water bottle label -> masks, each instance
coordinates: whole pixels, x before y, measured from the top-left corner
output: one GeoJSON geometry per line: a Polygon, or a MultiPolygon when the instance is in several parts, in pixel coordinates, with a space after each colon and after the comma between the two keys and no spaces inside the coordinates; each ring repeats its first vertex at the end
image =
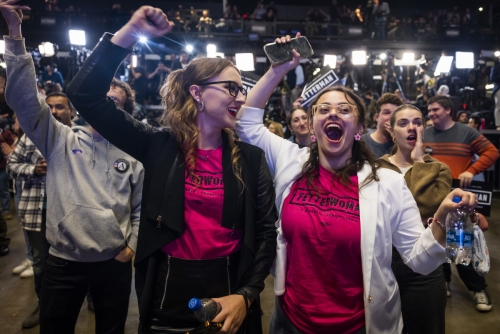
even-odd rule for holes
{"type": "Polygon", "coordinates": [[[464,235],[463,240],[463,247],[472,247],[472,233],[470,232],[463,232],[464,235]]]}
{"type": "Polygon", "coordinates": [[[450,246],[463,248],[472,247],[472,232],[471,232],[460,230],[456,231],[447,231],[446,234],[446,242],[447,246],[450,246]]]}

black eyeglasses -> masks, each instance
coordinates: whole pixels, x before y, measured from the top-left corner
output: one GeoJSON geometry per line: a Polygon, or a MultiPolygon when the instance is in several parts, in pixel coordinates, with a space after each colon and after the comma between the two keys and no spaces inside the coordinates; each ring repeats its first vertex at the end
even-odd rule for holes
{"type": "Polygon", "coordinates": [[[200,86],[204,86],[218,84],[226,84],[227,86],[226,88],[231,96],[236,98],[237,96],[240,91],[245,98],[246,100],[247,95],[247,91],[244,87],[238,86],[236,82],[232,81],[217,81],[215,82],[208,82],[197,84],[200,86]]]}

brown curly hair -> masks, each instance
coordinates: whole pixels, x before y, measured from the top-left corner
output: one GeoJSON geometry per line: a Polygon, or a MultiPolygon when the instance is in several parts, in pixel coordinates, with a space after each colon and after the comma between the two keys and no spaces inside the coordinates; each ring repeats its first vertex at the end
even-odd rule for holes
{"type": "Polygon", "coordinates": [[[126,100],[124,104],[124,111],[125,111],[131,115],[132,115],[136,105],[135,96],[135,92],[130,86],[128,83],[121,81],[115,78],[114,77],[110,85],[111,88],[118,88],[122,89],[126,96],[126,100]]]}
{"type": "MultiPolygon", "coordinates": [[[[198,107],[193,97],[189,92],[190,86],[199,83],[203,82],[218,75],[223,72],[226,68],[231,67],[239,71],[230,61],[222,58],[199,58],[193,60],[185,68],[174,71],[169,75],[166,82],[160,89],[160,94],[162,98],[162,104],[165,110],[161,119],[162,124],[170,128],[170,132],[175,136],[186,157],[186,165],[189,176],[195,180],[194,173],[196,159],[196,152],[199,129],[197,125],[198,107]]],[[[232,168],[235,175],[244,187],[242,175],[242,169],[240,161],[240,148],[235,143],[233,130],[229,129],[224,129],[228,136],[232,159],[232,168]]]]}
{"type": "MultiPolygon", "coordinates": [[[[339,181],[345,187],[352,185],[351,176],[361,170],[366,162],[371,166],[372,174],[359,186],[362,187],[373,181],[379,181],[376,170],[380,167],[371,151],[366,145],[363,140],[359,141],[354,141],[352,148],[352,157],[347,161],[345,166],[337,170],[333,176],[333,181],[339,181]]],[[[358,109],[358,124],[365,125],[365,114],[366,108],[362,99],[351,89],[344,86],[336,86],[327,88],[320,92],[310,105],[307,113],[310,121],[312,124],[312,108],[324,94],[334,91],[343,93],[348,102],[354,104],[358,109]]],[[[317,179],[319,175],[319,150],[317,142],[313,142],[310,146],[310,153],[309,158],[304,165],[301,174],[300,179],[305,179],[309,189],[314,188],[313,181],[317,179]]]]}

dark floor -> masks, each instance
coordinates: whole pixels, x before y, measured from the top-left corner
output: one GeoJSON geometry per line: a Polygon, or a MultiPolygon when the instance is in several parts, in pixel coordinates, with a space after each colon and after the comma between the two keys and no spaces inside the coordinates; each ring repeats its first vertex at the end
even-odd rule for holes
{"type": "MultiPolygon", "coordinates": [[[[458,277],[454,267],[451,289],[452,295],[448,300],[446,312],[446,332],[452,334],[470,333],[493,334],[500,333],[500,290],[500,200],[497,195],[492,204],[492,215],[489,219],[490,229],[485,235],[488,243],[492,268],[487,277],[488,289],[494,304],[492,311],[488,313],[479,313],[475,309],[472,297],[458,277]]],[[[32,311],[36,306],[36,298],[32,278],[22,279],[12,273],[12,268],[21,263],[25,255],[23,235],[16,218],[8,221],[9,231],[8,235],[11,239],[10,254],[0,258],[0,334],[27,333],[39,333],[39,327],[27,330],[21,329],[21,323],[32,311]]],[[[264,314],[263,319],[264,333],[268,334],[268,327],[274,303],[274,295],[272,289],[273,280],[270,276],[266,282],[266,288],[261,296],[264,314]]],[[[87,310],[86,301],[81,310],[75,333],[85,334],[94,332],[94,315],[87,310]]],[[[138,322],[137,300],[133,289],[126,329],[126,333],[136,333],[138,322]]]]}

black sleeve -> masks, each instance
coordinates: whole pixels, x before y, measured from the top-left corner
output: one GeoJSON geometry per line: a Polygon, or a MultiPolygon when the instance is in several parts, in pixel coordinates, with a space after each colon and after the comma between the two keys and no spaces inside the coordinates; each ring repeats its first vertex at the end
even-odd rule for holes
{"type": "Polygon", "coordinates": [[[275,192],[272,178],[263,152],[262,151],[257,189],[256,215],[255,228],[255,257],[253,262],[245,274],[242,281],[242,288],[236,292],[248,297],[252,297],[257,301],[261,291],[264,289],[264,281],[268,276],[275,257],[276,252],[277,234],[275,224],[277,220],[277,213],[275,205],[275,192]]]}
{"type": "Polygon", "coordinates": [[[105,34],[68,87],[67,94],[76,109],[93,128],[114,145],[139,161],[143,162],[151,136],[156,130],[152,127],[136,120],[127,113],[117,108],[112,100],[108,99],[106,95],[110,88],[110,84],[119,65],[130,51],[110,42],[111,34],[105,34]]]}

